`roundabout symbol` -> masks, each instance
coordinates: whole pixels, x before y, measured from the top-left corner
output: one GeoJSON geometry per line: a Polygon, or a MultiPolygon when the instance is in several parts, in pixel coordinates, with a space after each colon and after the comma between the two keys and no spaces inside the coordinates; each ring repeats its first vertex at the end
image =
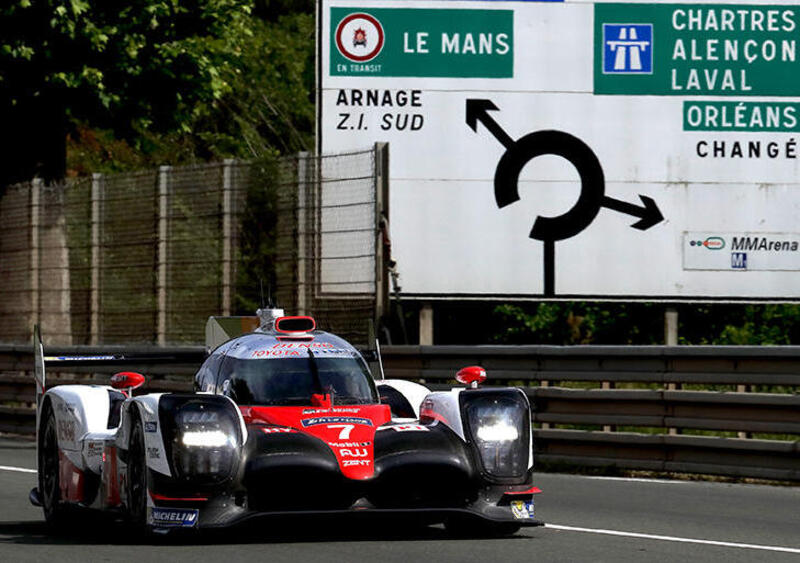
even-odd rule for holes
{"type": "Polygon", "coordinates": [[[477,121],[481,122],[506,149],[495,170],[494,185],[495,200],[500,209],[520,200],[518,185],[520,173],[526,164],[539,155],[558,155],[570,162],[578,172],[581,182],[579,198],[570,209],[561,215],[554,217],[537,216],[530,232],[530,238],[542,241],[544,245],[544,296],[555,296],[555,241],[568,239],[580,233],[590,225],[603,207],[640,218],[631,227],[641,230],[645,230],[662,221],[663,216],[652,198],[640,194],[641,206],[615,199],[605,195],[605,182],[602,167],[597,157],[589,146],[578,138],[563,131],[545,130],[528,133],[515,142],[487,112],[499,110],[491,100],[481,99],[467,99],[466,104],[466,124],[477,133],[477,121]]]}

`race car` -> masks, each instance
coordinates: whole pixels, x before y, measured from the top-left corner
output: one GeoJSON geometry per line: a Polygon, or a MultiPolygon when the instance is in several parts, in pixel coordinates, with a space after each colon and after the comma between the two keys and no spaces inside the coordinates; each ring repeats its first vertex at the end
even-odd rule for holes
{"type": "Polygon", "coordinates": [[[284,316],[281,310],[260,311],[260,327],[226,341],[211,351],[195,375],[193,393],[133,394],[146,378],[137,372],[119,372],[105,385],[61,385],[46,389],[45,366],[57,363],[118,363],[127,359],[117,356],[45,357],[37,327],[34,340],[37,404],[38,487],[31,491],[31,502],[42,507],[47,522],[57,525],[71,519],[75,507],[101,510],[125,518],[143,532],[229,527],[256,518],[318,515],[364,517],[389,516],[423,524],[444,523],[448,530],[458,534],[508,535],[522,527],[542,525],[534,516],[533,459],[530,407],[526,395],[517,388],[480,388],[487,372],[477,365],[459,370],[457,380],[465,386],[436,392],[411,381],[374,379],[362,354],[342,338],[317,329],[313,317],[284,316]]]}

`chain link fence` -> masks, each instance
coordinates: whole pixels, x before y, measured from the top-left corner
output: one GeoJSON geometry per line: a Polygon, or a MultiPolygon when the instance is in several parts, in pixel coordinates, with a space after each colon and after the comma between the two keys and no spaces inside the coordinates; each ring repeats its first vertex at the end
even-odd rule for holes
{"type": "Polygon", "coordinates": [[[210,315],[251,315],[270,300],[290,314],[313,314],[319,325],[363,345],[369,340],[384,298],[380,233],[380,215],[386,189],[379,170],[383,148],[339,155],[313,156],[308,154],[253,162],[233,161],[82,178],[47,187],[38,180],[5,188],[0,204],[0,342],[29,343],[34,323],[40,324],[47,344],[203,343],[205,322],[210,315]]]}

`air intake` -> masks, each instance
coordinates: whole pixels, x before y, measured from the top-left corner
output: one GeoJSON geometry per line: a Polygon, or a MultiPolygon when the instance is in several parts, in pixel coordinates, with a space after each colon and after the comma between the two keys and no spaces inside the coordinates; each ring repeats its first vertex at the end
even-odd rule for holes
{"type": "Polygon", "coordinates": [[[280,317],[275,322],[275,331],[282,333],[292,335],[309,332],[313,331],[316,327],[314,319],[308,316],[291,316],[289,317],[280,317]]]}

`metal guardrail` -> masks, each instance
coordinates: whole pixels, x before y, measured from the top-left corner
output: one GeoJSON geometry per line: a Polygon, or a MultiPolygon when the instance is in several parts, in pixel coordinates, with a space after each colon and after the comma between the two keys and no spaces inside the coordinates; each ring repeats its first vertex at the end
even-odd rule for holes
{"type": "Polygon", "coordinates": [[[606,382],[615,384],[631,382],[662,384],[707,384],[793,386],[800,390],[800,346],[532,346],[387,346],[382,349],[388,377],[416,379],[421,377],[427,381],[451,380],[456,370],[465,365],[473,364],[485,366],[492,380],[549,383],[563,381],[606,382]]]}
{"type": "MultiPolygon", "coordinates": [[[[383,360],[387,378],[422,380],[434,389],[452,385],[455,371],[466,365],[481,365],[487,368],[492,383],[522,385],[531,400],[538,460],[549,463],[695,473],[800,481],[800,347],[606,347],[498,346],[448,347],[391,346],[383,348],[383,360]],[[735,432],[744,437],[756,433],[795,436],[799,439],[772,440],[680,435],[683,430],[735,432]],[[596,382],[601,389],[571,389],[552,386],[556,382],[596,382]],[[730,385],[730,391],[679,390],[684,385],[730,385]],[[638,382],[654,389],[617,389],[613,387],[638,382]],[[598,427],[595,431],[570,429],[563,426],[598,427]],[[779,386],[781,392],[749,392],[779,386]],[[654,433],[614,431],[632,428],[654,433]]],[[[144,391],[185,391],[191,388],[191,376],[205,356],[203,347],[160,348],[148,347],[71,347],[47,349],[47,355],[118,353],[153,358],[139,366],[124,365],[124,369],[138,369],[149,376],[144,391]]],[[[30,434],[34,432],[32,354],[28,347],[0,345],[0,431],[30,434]]],[[[49,383],[106,383],[115,366],[73,367],[68,374],[50,374],[49,383]]]]}

